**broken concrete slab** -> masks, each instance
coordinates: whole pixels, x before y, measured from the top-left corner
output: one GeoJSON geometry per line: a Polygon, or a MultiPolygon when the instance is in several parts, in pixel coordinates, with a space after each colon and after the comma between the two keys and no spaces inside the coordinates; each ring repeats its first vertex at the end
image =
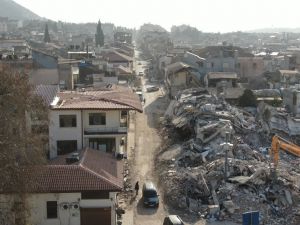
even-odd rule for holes
{"type": "Polygon", "coordinates": [[[196,212],[200,211],[199,210],[200,202],[197,200],[190,198],[189,199],[189,210],[196,212]]]}
{"type": "Polygon", "coordinates": [[[214,215],[218,213],[219,213],[220,209],[219,205],[208,205],[208,212],[210,215],[214,215]]]}
{"type": "Polygon", "coordinates": [[[241,184],[246,184],[250,179],[250,177],[248,176],[235,176],[237,177],[232,177],[228,179],[229,181],[234,182],[241,184]]]}
{"type": "Polygon", "coordinates": [[[292,205],[293,203],[292,197],[290,192],[288,190],[284,190],[285,196],[287,201],[289,205],[292,205]]]}
{"type": "Polygon", "coordinates": [[[229,213],[233,214],[235,212],[236,208],[236,207],[232,200],[227,200],[229,201],[223,201],[223,205],[224,207],[229,213]]]}

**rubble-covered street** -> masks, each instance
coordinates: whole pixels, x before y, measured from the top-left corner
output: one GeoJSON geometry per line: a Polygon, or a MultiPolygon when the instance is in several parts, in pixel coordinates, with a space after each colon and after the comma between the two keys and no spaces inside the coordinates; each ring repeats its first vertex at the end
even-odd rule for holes
{"type": "Polygon", "coordinates": [[[286,153],[281,154],[277,172],[277,180],[270,171],[271,161],[267,147],[271,147],[271,136],[267,136],[253,115],[226,103],[222,98],[211,95],[204,89],[188,89],[181,92],[176,100],[171,101],[161,125],[160,134],[164,142],[157,159],[157,168],[159,168],[160,182],[164,188],[165,198],[169,206],[181,212],[183,218],[193,215],[201,218],[205,218],[209,221],[223,220],[241,223],[243,213],[249,211],[259,211],[261,224],[300,224],[299,192],[300,184],[299,180],[300,174],[299,159],[286,153]],[[228,166],[225,170],[226,157],[228,166]]]}

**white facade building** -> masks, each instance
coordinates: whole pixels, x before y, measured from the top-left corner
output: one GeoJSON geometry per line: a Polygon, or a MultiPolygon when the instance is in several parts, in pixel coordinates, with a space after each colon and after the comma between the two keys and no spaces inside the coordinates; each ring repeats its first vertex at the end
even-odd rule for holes
{"type": "Polygon", "coordinates": [[[125,150],[127,134],[128,116],[129,110],[134,110],[142,112],[142,107],[138,96],[128,89],[118,87],[117,89],[110,89],[95,91],[90,91],[64,92],[58,93],[59,100],[56,105],[53,105],[50,111],[49,136],[49,156],[51,159],[59,155],[68,153],[88,147],[102,151],[111,153],[122,156],[125,150]]]}

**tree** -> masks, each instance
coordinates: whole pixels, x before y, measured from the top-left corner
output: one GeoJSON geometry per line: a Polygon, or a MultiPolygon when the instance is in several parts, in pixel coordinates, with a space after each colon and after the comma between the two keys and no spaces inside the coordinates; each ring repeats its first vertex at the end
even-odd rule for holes
{"type": "Polygon", "coordinates": [[[101,46],[101,48],[104,44],[104,34],[102,29],[100,20],[99,19],[97,26],[95,37],[96,46],[101,46]]]}
{"type": "Polygon", "coordinates": [[[1,105],[0,115],[0,193],[14,193],[13,198],[13,205],[11,209],[6,212],[3,211],[0,215],[0,225],[3,220],[8,224],[18,224],[22,225],[26,223],[25,219],[28,214],[25,197],[28,190],[34,183],[32,178],[32,174],[23,172],[35,165],[42,165],[46,160],[46,155],[44,149],[45,143],[45,136],[41,133],[37,132],[33,132],[28,122],[31,114],[40,119],[38,125],[42,124],[47,125],[47,110],[41,99],[34,94],[33,90],[28,81],[28,75],[22,73],[13,72],[10,68],[0,71],[0,107],[1,105]],[[13,221],[9,221],[9,218],[14,218],[13,221]]]}
{"type": "Polygon", "coordinates": [[[256,107],[257,105],[256,97],[255,96],[252,91],[253,90],[247,89],[245,90],[244,91],[243,95],[239,97],[238,101],[238,105],[242,107],[256,107]]]}
{"type": "Polygon", "coordinates": [[[48,29],[48,25],[47,23],[45,27],[44,38],[44,42],[49,43],[51,41],[50,38],[49,32],[48,29]]]}

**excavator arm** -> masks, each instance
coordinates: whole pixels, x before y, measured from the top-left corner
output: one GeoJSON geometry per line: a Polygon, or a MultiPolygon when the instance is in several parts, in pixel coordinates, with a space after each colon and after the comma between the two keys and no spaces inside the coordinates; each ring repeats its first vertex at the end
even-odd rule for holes
{"type": "Polygon", "coordinates": [[[276,167],[277,167],[279,159],[279,151],[282,150],[283,150],[292,154],[296,156],[300,157],[300,147],[280,137],[276,135],[274,137],[273,135],[272,141],[270,153],[271,159],[272,159],[275,166],[276,167]]]}

